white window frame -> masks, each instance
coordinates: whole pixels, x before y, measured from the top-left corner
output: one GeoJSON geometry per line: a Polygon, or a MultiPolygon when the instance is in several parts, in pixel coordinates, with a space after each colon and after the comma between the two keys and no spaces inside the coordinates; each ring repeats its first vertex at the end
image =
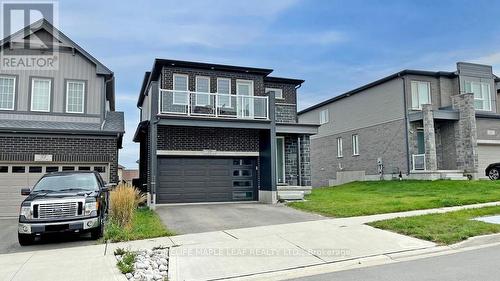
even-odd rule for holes
{"type": "Polygon", "coordinates": [[[481,92],[482,96],[482,98],[477,98],[475,94],[474,95],[474,108],[479,111],[492,111],[492,101],[491,97],[492,93],[490,83],[486,82],[476,81],[471,81],[467,80],[464,84],[464,87],[466,87],[465,85],[468,83],[470,83],[471,92],[472,92],[473,86],[473,84],[479,84],[479,88],[481,92]],[[487,85],[488,89],[488,99],[486,99],[484,93],[482,93],[482,87],[483,85],[487,85]],[[481,101],[483,106],[482,105],[482,109],[479,109],[475,107],[475,101],[481,101]],[[484,102],[485,100],[489,100],[489,108],[485,108],[484,106],[484,102]]]}
{"type": "MultiPolygon", "coordinates": [[[[225,94],[222,94],[223,95],[230,95],[232,94],[232,90],[231,87],[232,83],[230,78],[217,78],[217,94],[221,94],[220,92],[219,91],[219,81],[224,80],[229,82],[229,93],[225,94]]],[[[232,99],[233,98],[229,97],[229,104],[225,107],[223,108],[232,108],[232,99]]],[[[220,107],[221,106],[220,103],[216,106],[220,107]]],[[[220,98],[221,97],[217,98],[220,99],[220,98]]],[[[223,96],[225,97],[227,96],[223,96]]]]}
{"type": "Polygon", "coordinates": [[[0,78],[5,79],[9,79],[13,80],[13,83],[12,104],[10,108],[1,108],[0,106],[0,110],[13,110],[15,109],[16,95],[16,77],[14,76],[0,76],[0,78]]]}
{"type": "Polygon", "coordinates": [[[357,134],[353,134],[352,137],[352,152],[353,156],[359,156],[359,135],[357,134]]]}
{"type": "Polygon", "coordinates": [[[66,113],[68,113],[83,114],[85,111],[85,90],[86,92],[85,85],[86,84],[84,81],[72,80],[67,80],[66,83],[66,113]],[[69,83],[75,83],[82,84],[82,107],[81,111],[70,111],[68,107],[69,105],[69,83]]]}
{"type": "Polygon", "coordinates": [[[189,76],[186,74],[182,74],[174,73],[172,77],[173,77],[172,84],[173,95],[172,96],[172,104],[175,105],[181,105],[186,106],[188,105],[190,101],[189,88],[189,76]],[[176,79],[175,79],[177,76],[186,78],[186,91],[180,91],[176,90],[175,85],[176,87],[176,79]],[[176,102],[176,92],[184,92],[187,96],[187,100],[184,104],[184,102],[176,102]]]}
{"type": "MultiPolygon", "coordinates": [[[[241,118],[245,118],[252,119],[254,118],[254,99],[250,99],[240,98],[242,99],[237,99],[237,116],[241,118]],[[248,115],[244,114],[246,105],[248,105],[248,109],[249,111],[248,115]]],[[[249,80],[237,79],[236,82],[236,94],[237,96],[248,97],[253,97],[254,95],[254,82],[253,80],[249,80]],[[245,84],[249,85],[249,95],[241,95],[239,91],[239,84],[245,84]]]]}
{"type": "Polygon", "coordinates": [[[319,112],[319,124],[321,125],[325,124],[329,122],[329,109],[324,109],[319,112]]]}
{"type": "Polygon", "coordinates": [[[275,99],[279,99],[282,100],[284,99],[283,94],[283,90],[279,88],[265,88],[265,92],[267,93],[271,91],[274,91],[275,93],[275,99]],[[279,92],[279,97],[278,95],[279,92]]]}
{"type": "Polygon", "coordinates": [[[51,106],[52,87],[52,81],[51,79],[41,78],[32,78],[31,81],[31,100],[30,111],[37,112],[50,112],[51,106]],[[34,81],[37,81],[35,80],[42,81],[48,81],[49,83],[49,89],[48,102],[48,106],[47,110],[42,110],[36,109],[38,110],[33,109],[33,104],[34,98],[33,100],[34,90],[34,81]]]}
{"type": "MultiPolygon", "coordinates": [[[[250,92],[248,96],[254,96],[254,82],[253,80],[249,80],[237,79],[236,82],[236,95],[240,95],[239,91],[238,90],[238,85],[241,84],[246,84],[250,85],[250,92]]],[[[242,95],[245,96],[247,95],[242,95]]]]}
{"type": "Polygon", "coordinates": [[[420,93],[418,92],[418,88],[419,84],[421,83],[426,84],[427,88],[428,97],[428,104],[432,104],[431,96],[431,86],[429,81],[426,81],[412,80],[410,84],[411,96],[411,108],[415,110],[422,110],[422,104],[420,101],[420,93]],[[415,94],[413,91],[413,85],[416,84],[415,88],[417,91],[415,94]],[[415,103],[414,99],[414,95],[415,95],[417,99],[416,104],[413,103],[415,103]]]}
{"type": "Polygon", "coordinates": [[[195,87],[196,95],[199,93],[206,93],[207,99],[208,97],[207,103],[199,103],[198,100],[198,95],[196,98],[195,105],[198,106],[206,106],[210,104],[210,97],[211,83],[210,79],[211,80],[209,76],[195,76],[195,87]],[[198,79],[207,79],[208,81],[208,92],[202,92],[198,91],[198,79]]]}
{"type": "Polygon", "coordinates": [[[343,156],[343,141],[342,137],[338,137],[337,140],[337,158],[342,158],[343,156]]]}

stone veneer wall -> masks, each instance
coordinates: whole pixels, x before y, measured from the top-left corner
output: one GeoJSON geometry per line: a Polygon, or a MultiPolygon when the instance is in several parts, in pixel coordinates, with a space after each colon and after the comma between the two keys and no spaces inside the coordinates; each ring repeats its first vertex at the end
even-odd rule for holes
{"type": "Polygon", "coordinates": [[[463,169],[466,173],[477,174],[478,159],[477,150],[477,133],[474,103],[474,98],[472,93],[466,93],[452,96],[452,102],[453,108],[459,111],[459,118],[455,132],[455,137],[457,160],[457,169],[463,169]]]}

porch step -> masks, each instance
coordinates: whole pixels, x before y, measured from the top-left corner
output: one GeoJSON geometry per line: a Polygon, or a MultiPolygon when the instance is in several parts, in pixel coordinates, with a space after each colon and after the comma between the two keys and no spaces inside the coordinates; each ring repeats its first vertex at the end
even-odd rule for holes
{"type": "Polygon", "coordinates": [[[444,174],[443,178],[445,179],[452,180],[468,180],[468,178],[461,173],[446,173],[448,174],[444,174]]]}
{"type": "Polygon", "coordinates": [[[306,194],[310,194],[312,189],[312,187],[310,186],[298,186],[282,185],[278,185],[277,187],[278,193],[282,191],[303,191],[305,195],[306,194]]]}
{"type": "Polygon", "coordinates": [[[287,191],[279,190],[278,193],[278,200],[303,200],[304,198],[304,191],[287,191]]]}

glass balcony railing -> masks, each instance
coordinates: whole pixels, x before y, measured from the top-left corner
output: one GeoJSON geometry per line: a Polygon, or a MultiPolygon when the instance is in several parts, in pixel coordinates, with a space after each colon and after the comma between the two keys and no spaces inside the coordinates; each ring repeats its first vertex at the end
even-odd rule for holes
{"type": "Polygon", "coordinates": [[[244,119],[268,119],[268,97],[258,96],[229,95],[225,94],[167,90],[160,89],[160,114],[214,117],[244,119]]]}

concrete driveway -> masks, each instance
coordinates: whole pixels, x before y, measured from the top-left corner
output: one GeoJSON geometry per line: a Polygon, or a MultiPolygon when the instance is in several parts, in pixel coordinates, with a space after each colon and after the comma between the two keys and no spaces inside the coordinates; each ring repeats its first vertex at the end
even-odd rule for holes
{"type": "Polygon", "coordinates": [[[89,234],[82,235],[68,234],[62,234],[45,236],[41,239],[37,240],[34,245],[26,246],[21,247],[18,243],[17,238],[17,219],[1,218],[0,221],[0,254],[23,252],[38,250],[45,250],[63,248],[97,244],[96,240],[91,240],[89,234]]]}
{"type": "Polygon", "coordinates": [[[303,212],[286,206],[282,204],[273,205],[269,204],[251,203],[227,203],[223,204],[197,204],[175,205],[161,206],[157,207],[156,211],[159,215],[166,226],[178,234],[184,234],[226,230],[232,229],[271,225],[320,220],[325,218],[319,215],[303,212]]]}

